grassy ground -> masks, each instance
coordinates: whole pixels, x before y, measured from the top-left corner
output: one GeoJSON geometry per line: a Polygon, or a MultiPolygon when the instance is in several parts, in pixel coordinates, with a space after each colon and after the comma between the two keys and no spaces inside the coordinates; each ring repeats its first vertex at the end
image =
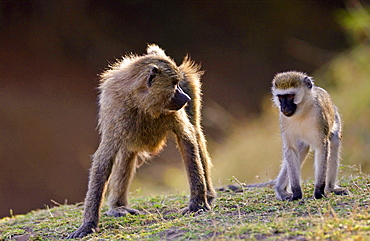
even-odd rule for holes
{"type": "MultiPolygon", "coordinates": [[[[229,192],[219,193],[217,198],[213,205],[213,210],[209,212],[190,215],[181,215],[181,209],[186,206],[188,197],[184,194],[161,196],[149,196],[145,198],[131,200],[132,207],[142,210],[142,215],[117,218],[101,216],[99,232],[88,236],[84,240],[168,240],[209,239],[224,240],[228,239],[269,240],[370,240],[370,176],[356,171],[354,175],[348,174],[340,181],[341,185],[349,189],[351,194],[347,196],[341,196],[329,195],[327,199],[315,200],[311,198],[313,191],[313,183],[310,181],[303,184],[305,198],[301,201],[289,202],[276,200],[272,188],[247,189],[242,193],[233,193],[229,192]]],[[[82,218],[82,205],[56,205],[56,207],[31,212],[27,214],[6,218],[0,220],[0,240],[56,240],[64,238],[78,227],[82,218]]]]}

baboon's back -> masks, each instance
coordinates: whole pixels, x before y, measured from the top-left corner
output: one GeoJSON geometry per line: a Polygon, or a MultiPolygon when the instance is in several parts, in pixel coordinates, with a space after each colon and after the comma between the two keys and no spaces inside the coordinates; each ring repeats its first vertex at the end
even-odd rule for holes
{"type": "Polygon", "coordinates": [[[180,69],[184,74],[184,78],[179,84],[182,89],[191,99],[185,108],[187,114],[190,120],[193,125],[200,126],[200,122],[201,116],[200,112],[202,103],[201,102],[201,85],[200,78],[203,72],[199,70],[200,66],[193,63],[186,58],[185,58],[184,62],[180,65],[180,69]]]}

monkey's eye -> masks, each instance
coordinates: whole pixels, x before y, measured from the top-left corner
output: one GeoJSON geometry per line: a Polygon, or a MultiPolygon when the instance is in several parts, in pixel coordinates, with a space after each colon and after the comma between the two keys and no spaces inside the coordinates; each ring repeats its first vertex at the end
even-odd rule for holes
{"type": "Polygon", "coordinates": [[[288,96],[287,94],[287,99],[290,100],[294,100],[295,95],[293,94],[289,94],[288,96]]]}
{"type": "Polygon", "coordinates": [[[277,95],[278,99],[279,99],[280,103],[284,101],[290,101],[288,102],[294,101],[295,95],[296,94],[287,94],[285,95],[277,95]]]}

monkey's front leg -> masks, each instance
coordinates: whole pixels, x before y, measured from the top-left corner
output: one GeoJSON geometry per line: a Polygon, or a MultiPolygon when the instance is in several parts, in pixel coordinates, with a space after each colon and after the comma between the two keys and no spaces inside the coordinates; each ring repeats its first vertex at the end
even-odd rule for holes
{"type": "Polygon", "coordinates": [[[112,169],[114,155],[112,151],[107,151],[100,145],[98,149],[93,156],[93,160],[89,178],[88,190],[86,195],[84,207],[84,220],[82,225],[74,232],[67,237],[70,238],[81,238],[97,230],[99,218],[99,212],[101,204],[104,188],[112,169]]]}
{"type": "Polygon", "coordinates": [[[289,180],[292,192],[292,196],[289,200],[291,201],[301,199],[303,195],[302,196],[302,191],[300,183],[300,162],[296,149],[292,148],[293,147],[288,147],[285,151],[284,155],[288,171],[289,180]]]}
{"type": "Polygon", "coordinates": [[[325,189],[326,181],[327,167],[329,151],[329,144],[328,142],[324,142],[322,148],[317,150],[315,150],[315,183],[314,196],[317,200],[318,199],[325,197],[325,189]]]}
{"type": "Polygon", "coordinates": [[[182,153],[187,173],[190,186],[190,201],[188,207],[183,210],[183,213],[201,211],[201,210],[205,211],[210,209],[206,196],[206,184],[203,167],[200,160],[198,147],[195,139],[196,138],[192,139],[177,137],[179,147],[182,153]]]}

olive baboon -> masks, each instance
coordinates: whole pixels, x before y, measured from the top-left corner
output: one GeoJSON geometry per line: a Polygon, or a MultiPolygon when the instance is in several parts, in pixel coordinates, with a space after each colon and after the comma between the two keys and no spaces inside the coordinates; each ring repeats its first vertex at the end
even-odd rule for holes
{"type": "Polygon", "coordinates": [[[79,238],[95,231],[98,226],[99,212],[105,187],[107,182],[109,211],[105,214],[112,216],[122,216],[128,214],[135,214],[139,212],[129,207],[128,198],[129,186],[138,165],[138,157],[142,160],[151,155],[157,154],[163,147],[170,133],[174,133],[185,164],[190,186],[190,201],[188,207],[184,209],[183,213],[210,209],[210,205],[216,195],[212,183],[210,173],[211,160],[206,147],[206,141],[201,128],[200,119],[201,100],[200,79],[202,73],[199,66],[186,57],[181,65],[177,66],[173,60],[165,54],[162,49],[155,45],[148,45],[147,54],[141,56],[131,55],[126,56],[101,75],[100,92],[99,129],[101,136],[100,144],[93,157],[88,186],[84,207],[84,220],[81,226],[68,237],[71,238],[79,238]]]}

